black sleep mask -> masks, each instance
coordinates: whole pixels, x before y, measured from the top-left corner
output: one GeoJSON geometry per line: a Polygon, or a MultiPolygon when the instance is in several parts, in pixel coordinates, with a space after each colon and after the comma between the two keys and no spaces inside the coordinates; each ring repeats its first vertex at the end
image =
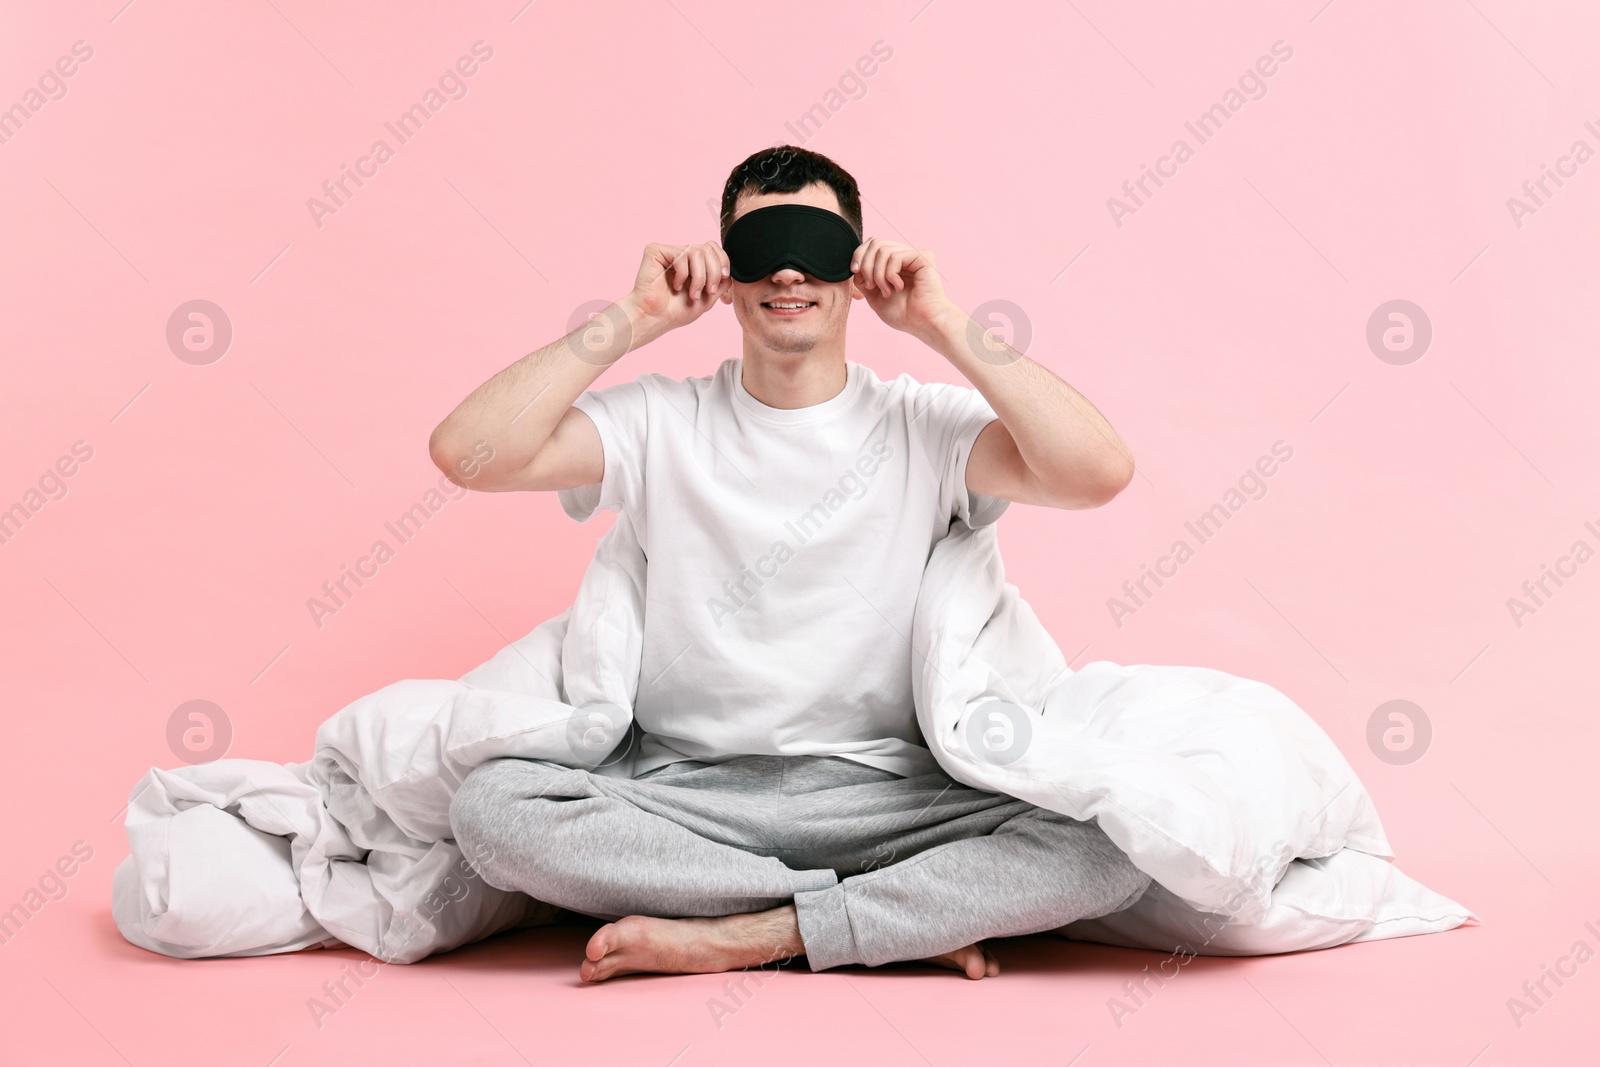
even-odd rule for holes
{"type": "Polygon", "coordinates": [[[850,223],[837,213],[808,205],[784,203],[748,211],[730,226],[722,247],[729,257],[732,279],[744,283],[762,280],[785,266],[824,282],[841,282],[853,277],[849,266],[855,250],[861,243],[850,223]]]}

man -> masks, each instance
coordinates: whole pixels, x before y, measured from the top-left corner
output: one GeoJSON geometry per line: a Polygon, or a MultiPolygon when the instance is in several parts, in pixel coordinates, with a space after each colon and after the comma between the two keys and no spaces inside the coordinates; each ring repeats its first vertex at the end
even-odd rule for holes
{"type": "Polygon", "coordinates": [[[1131,905],[1150,882],[1096,826],[948,779],[922,742],[911,693],[913,609],[928,554],[952,523],[992,524],[1012,501],[1073,510],[1105,504],[1130,482],[1134,467],[1126,446],[1092,404],[1047,369],[987,336],[945,294],[929,252],[862,234],[857,182],[830,160],[798,147],[759,151],[734,170],[723,192],[722,243],[647,247],[633,289],[592,325],[523,358],[477,388],[434,430],[429,449],[439,468],[471,489],[556,491],[567,514],[582,522],[599,506],[628,514],[647,559],[642,665],[634,714],[643,736],[629,777],[531,760],[492,760],[467,777],[452,806],[453,831],[488,883],[610,922],[591,937],[579,975],[588,982],[632,972],[705,973],[748,967],[805,953],[811,969],[923,959],[980,978],[999,974],[981,939],[1039,932],[1131,905]],[[586,393],[609,362],[697,319],[719,302],[731,305],[743,329],[743,353],[706,377],[675,381],[660,374],[586,393]],[[977,388],[883,380],[845,356],[847,314],[860,298],[884,321],[940,352],[977,388]],[[472,442],[492,442],[492,458],[467,479],[472,442]]]}

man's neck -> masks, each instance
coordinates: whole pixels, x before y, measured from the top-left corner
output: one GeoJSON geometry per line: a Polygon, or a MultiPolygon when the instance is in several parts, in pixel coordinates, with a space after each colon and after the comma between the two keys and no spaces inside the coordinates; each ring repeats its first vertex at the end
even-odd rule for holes
{"type": "Polygon", "coordinates": [[[833,398],[843,391],[848,379],[846,363],[842,351],[830,359],[817,351],[803,356],[781,358],[777,357],[753,358],[747,354],[742,362],[742,382],[746,391],[757,400],[770,407],[780,409],[794,409],[815,406],[833,398]]]}

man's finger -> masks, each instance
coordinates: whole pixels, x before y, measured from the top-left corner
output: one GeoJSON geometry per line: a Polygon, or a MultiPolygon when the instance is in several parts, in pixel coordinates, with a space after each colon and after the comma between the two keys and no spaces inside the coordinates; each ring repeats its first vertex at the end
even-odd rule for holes
{"type": "Polygon", "coordinates": [[[672,276],[670,280],[673,291],[678,293],[682,290],[689,273],[689,249],[685,248],[678,251],[674,258],[671,266],[672,276]]]}
{"type": "Polygon", "coordinates": [[[871,289],[874,284],[873,280],[876,260],[879,248],[877,238],[869,238],[863,248],[859,269],[859,273],[866,288],[871,289]]]}
{"type": "Polygon", "coordinates": [[[901,271],[908,261],[908,253],[904,251],[892,253],[886,264],[886,277],[894,282],[897,291],[903,291],[906,284],[901,271]]]}
{"type": "Polygon", "coordinates": [[[708,243],[706,247],[710,269],[711,287],[713,294],[720,292],[728,272],[724,262],[725,258],[720,248],[714,243],[708,243]]]}
{"type": "Polygon", "coordinates": [[[708,243],[702,246],[706,272],[706,291],[708,295],[714,296],[721,282],[722,272],[720,259],[713,245],[708,243]]]}
{"type": "Polygon", "coordinates": [[[674,246],[662,244],[650,245],[649,253],[653,255],[653,262],[664,271],[669,268],[681,254],[683,250],[680,246],[674,246]]]}
{"type": "Polygon", "coordinates": [[[691,301],[699,301],[706,283],[706,267],[704,250],[697,246],[691,249],[688,257],[689,265],[689,279],[688,290],[691,301]]]}

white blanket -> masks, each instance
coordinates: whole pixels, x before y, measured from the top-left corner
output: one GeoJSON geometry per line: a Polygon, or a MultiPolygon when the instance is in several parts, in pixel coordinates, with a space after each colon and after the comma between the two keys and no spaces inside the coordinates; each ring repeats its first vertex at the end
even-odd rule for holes
{"type": "MultiPolygon", "coordinates": [[[[1099,825],[1155,883],[1138,902],[1120,913],[1063,927],[1063,936],[1129,946],[1223,955],[1281,952],[1448,929],[1474,919],[1470,912],[1400,873],[1368,793],[1329,737],[1298,706],[1269,686],[1205,668],[1091,663],[1075,673],[1029,607],[1005,580],[994,529],[956,526],[935,547],[925,572],[912,631],[915,700],[924,739],[947,774],[966,785],[1011,795],[1099,825]]],[[[645,566],[633,528],[622,515],[600,543],[573,605],[458,680],[403,680],[359,699],[320,726],[311,762],[284,766],[239,758],[149,773],[133,789],[126,824],[132,853],[116,870],[112,914],[128,941],[179,958],[256,955],[343,942],[389,962],[412,962],[512,927],[552,921],[556,908],[485,884],[452,840],[447,811],[455,791],[474,766],[499,757],[541,758],[626,776],[634,734],[630,710],[637,690],[645,566]]]]}

